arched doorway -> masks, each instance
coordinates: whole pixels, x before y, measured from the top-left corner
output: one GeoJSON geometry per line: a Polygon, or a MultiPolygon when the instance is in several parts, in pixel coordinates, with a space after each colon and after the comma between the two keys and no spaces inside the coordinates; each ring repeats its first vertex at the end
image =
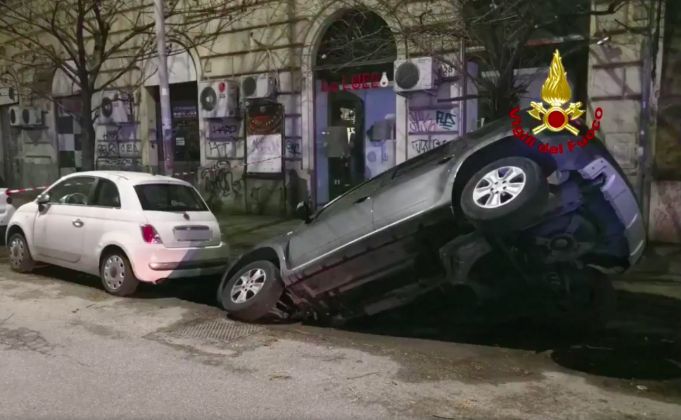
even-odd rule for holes
{"type": "Polygon", "coordinates": [[[375,176],[394,165],[396,96],[392,88],[393,64],[397,56],[397,49],[393,34],[386,22],[375,13],[365,10],[349,10],[338,15],[322,35],[314,59],[315,118],[316,204],[321,205],[329,201],[368,178],[375,176]]]}

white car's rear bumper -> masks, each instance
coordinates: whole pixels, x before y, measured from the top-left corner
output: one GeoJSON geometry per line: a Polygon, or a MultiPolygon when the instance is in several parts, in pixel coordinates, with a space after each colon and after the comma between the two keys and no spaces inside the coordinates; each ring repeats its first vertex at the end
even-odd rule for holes
{"type": "Polygon", "coordinates": [[[197,248],[166,248],[162,245],[153,245],[140,248],[130,257],[136,277],[141,281],[146,282],[157,283],[167,279],[206,276],[221,274],[227,267],[229,250],[227,245],[223,242],[217,246],[197,248]]]}

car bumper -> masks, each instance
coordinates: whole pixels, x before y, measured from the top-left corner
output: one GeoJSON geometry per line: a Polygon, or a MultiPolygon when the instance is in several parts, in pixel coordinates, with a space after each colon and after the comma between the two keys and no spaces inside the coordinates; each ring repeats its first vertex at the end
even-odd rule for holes
{"type": "Polygon", "coordinates": [[[6,237],[7,225],[0,225],[0,245],[5,245],[6,243],[6,237]]]}
{"type": "Polygon", "coordinates": [[[197,248],[166,248],[161,245],[152,250],[146,249],[146,255],[141,258],[134,258],[133,267],[136,276],[141,282],[159,283],[168,279],[209,276],[220,274],[225,270],[228,264],[229,248],[224,242],[217,246],[197,248]]]}
{"type": "Polygon", "coordinates": [[[642,255],[646,245],[646,234],[639,205],[635,195],[621,175],[613,165],[603,158],[598,158],[591,162],[579,171],[584,178],[592,180],[600,176],[605,177],[605,181],[601,187],[603,194],[613,208],[618,218],[625,228],[625,236],[627,240],[629,249],[629,263],[631,267],[639,260],[642,255]]]}

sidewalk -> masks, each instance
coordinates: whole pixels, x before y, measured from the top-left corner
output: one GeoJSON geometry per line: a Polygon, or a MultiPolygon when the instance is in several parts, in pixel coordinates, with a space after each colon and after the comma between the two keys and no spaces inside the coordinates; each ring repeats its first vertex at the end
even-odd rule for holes
{"type": "Polygon", "coordinates": [[[681,284],[681,246],[677,245],[663,244],[649,244],[644,253],[641,259],[631,271],[625,275],[621,276],[621,280],[627,282],[651,281],[661,283],[676,283],[681,284]]]}
{"type": "Polygon", "coordinates": [[[254,215],[246,214],[216,214],[224,240],[229,244],[232,255],[238,255],[261,242],[273,237],[283,234],[292,230],[303,222],[298,219],[287,218],[282,216],[254,215]]]}

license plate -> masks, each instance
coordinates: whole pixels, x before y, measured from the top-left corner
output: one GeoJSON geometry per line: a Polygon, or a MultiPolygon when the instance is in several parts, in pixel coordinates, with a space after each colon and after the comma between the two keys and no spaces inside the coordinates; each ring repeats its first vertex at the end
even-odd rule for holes
{"type": "Polygon", "coordinates": [[[181,241],[207,241],[211,239],[211,233],[210,229],[206,226],[183,226],[174,228],[174,233],[176,240],[181,241]]]}

